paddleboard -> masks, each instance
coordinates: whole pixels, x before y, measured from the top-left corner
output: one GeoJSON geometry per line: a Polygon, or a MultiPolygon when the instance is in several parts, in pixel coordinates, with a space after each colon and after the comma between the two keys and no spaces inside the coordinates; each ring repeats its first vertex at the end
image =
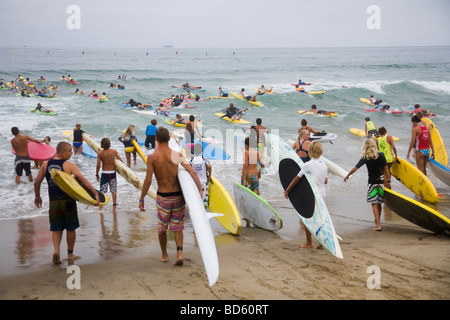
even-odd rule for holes
{"type": "MultiPolygon", "coordinates": [[[[210,144],[206,142],[202,141],[201,143],[203,148],[203,153],[202,151],[203,156],[211,160],[227,160],[231,157],[226,151],[219,147],[213,144],[210,144]]],[[[183,148],[185,148],[185,140],[183,140],[182,145],[183,148]]],[[[194,143],[200,143],[198,140],[194,139],[194,143]]]]}
{"type": "Polygon", "coordinates": [[[369,99],[364,98],[360,98],[360,102],[361,101],[367,104],[374,106],[376,106],[376,105],[372,103],[369,99]]]}
{"type": "MultiPolygon", "coordinates": [[[[134,109],[130,110],[136,113],[151,116],[157,116],[168,117],[168,116],[158,113],[157,114],[155,110],[150,110],[134,109]]],[[[189,113],[183,113],[173,112],[169,112],[169,116],[175,116],[178,114],[179,114],[183,117],[188,117],[193,114],[189,113]]],[[[196,116],[197,118],[197,115],[193,115],[196,116]]]]}
{"type": "MultiPolygon", "coordinates": [[[[289,193],[288,197],[298,214],[300,219],[306,227],[321,245],[338,258],[343,259],[343,255],[340,246],[329,212],[317,186],[310,176],[307,173],[294,188],[289,193]]],[[[297,175],[300,170],[299,164],[303,164],[300,159],[283,158],[279,163],[279,177],[284,190],[288,187],[293,178],[297,175]]]]}
{"type": "Polygon", "coordinates": [[[235,235],[239,235],[241,231],[242,227],[241,217],[235,203],[228,192],[218,180],[212,175],[209,187],[209,211],[223,214],[224,216],[216,217],[217,221],[229,232],[235,235]]]}
{"type": "Polygon", "coordinates": [[[310,136],[310,140],[312,141],[316,140],[320,142],[330,142],[338,138],[338,135],[334,133],[326,132],[320,132],[316,133],[311,133],[310,136]]]}
{"type": "Polygon", "coordinates": [[[429,130],[430,132],[431,139],[435,151],[435,155],[434,159],[441,164],[445,165],[443,166],[448,166],[448,157],[444,142],[438,130],[432,121],[428,118],[422,118],[422,120],[426,123],[427,127],[431,127],[429,126],[432,125],[434,126],[429,130]]]}
{"type": "Polygon", "coordinates": [[[132,142],[136,149],[136,151],[137,153],[144,162],[146,165],[147,163],[147,157],[141,148],[139,144],[136,140],[133,140],[132,142]]]}
{"type": "Polygon", "coordinates": [[[224,115],[224,113],[215,113],[216,116],[227,121],[234,123],[246,124],[250,124],[252,122],[244,120],[242,118],[239,120],[237,120],[231,121],[231,119],[227,117],[223,117],[224,115]]]}
{"type": "MultiPolygon", "coordinates": [[[[63,171],[55,169],[51,169],[51,177],[56,184],[61,189],[72,199],[84,204],[89,205],[96,205],[95,196],[73,176],[63,171]]],[[[100,200],[99,206],[104,206],[109,202],[110,198],[103,193],[97,190],[100,200]]]]}
{"type": "MultiPolygon", "coordinates": [[[[217,281],[219,274],[219,269],[218,258],[213,233],[209,221],[210,218],[216,216],[214,213],[206,212],[203,201],[201,197],[195,182],[187,170],[183,166],[179,165],[178,168],[178,178],[186,204],[189,208],[189,213],[203,261],[210,286],[213,286],[217,281]]],[[[169,147],[178,152],[181,152],[181,148],[175,140],[171,138],[169,142],[169,147]]]]}
{"type": "Polygon", "coordinates": [[[435,210],[415,200],[405,196],[388,188],[384,188],[384,203],[393,211],[405,219],[427,230],[443,235],[450,236],[450,220],[435,210]]]}
{"type": "Polygon", "coordinates": [[[244,217],[257,226],[263,229],[271,231],[277,231],[281,229],[283,225],[283,222],[281,218],[271,205],[267,203],[264,199],[249,189],[237,183],[234,183],[234,196],[237,208],[244,217]]]}
{"type": "Polygon", "coordinates": [[[427,163],[427,166],[431,169],[435,176],[449,186],[450,186],[450,168],[443,165],[435,160],[431,158],[430,157],[427,163]]]}
{"type": "Polygon", "coordinates": [[[208,97],[211,99],[235,99],[232,97],[225,97],[213,96],[208,97]]]}
{"type": "Polygon", "coordinates": [[[364,109],[365,111],[370,112],[382,112],[390,114],[399,114],[403,113],[402,111],[394,110],[383,110],[379,109],[381,110],[375,109],[364,109]]]}
{"type": "Polygon", "coordinates": [[[292,86],[298,86],[296,85],[301,86],[312,85],[312,83],[291,83],[292,86]]]}
{"type": "MultiPolygon", "coordinates": [[[[134,186],[138,189],[142,190],[143,185],[143,181],[128,167],[124,163],[117,159],[115,161],[116,171],[128,182],[134,186]]],[[[83,138],[88,145],[97,153],[102,150],[100,146],[89,136],[85,133],[83,133],[83,138]]],[[[152,199],[156,199],[156,192],[150,187],[147,193],[152,199]]]]}
{"type": "Polygon", "coordinates": [[[299,110],[298,113],[304,115],[321,115],[329,117],[334,117],[338,115],[336,114],[338,113],[334,112],[330,114],[320,114],[305,110],[299,110]]]}
{"type": "MultiPolygon", "coordinates": [[[[261,91],[260,95],[261,94],[271,94],[276,92],[273,91],[261,91]]],[[[253,91],[257,91],[258,93],[258,89],[256,88],[254,89],[253,90],[253,91]]]]}
{"type": "Polygon", "coordinates": [[[176,127],[186,127],[186,124],[175,122],[175,120],[164,120],[164,122],[165,122],[176,127]]]}
{"type": "Polygon", "coordinates": [[[230,92],[231,95],[237,99],[242,100],[244,100],[253,105],[258,106],[263,106],[265,105],[258,101],[250,101],[246,99],[243,98],[242,95],[232,92],[230,92]]]}
{"type": "Polygon", "coordinates": [[[344,178],[348,175],[348,171],[344,169],[338,165],[334,162],[323,156],[320,157],[323,159],[327,166],[328,170],[334,174],[344,178]]]}
{"type": "MultiPolygon", "coordinates": [[[[365,132],[365,130],[354,128],[350,128],[350,132],[360,137],[367,138],[365,132]]],[[[392,136],[393,140],[395,141],[399,141],[400,139],[398,137],[392,136]]],[[[376,140],[378,139],[374,136],[371,137],[376,140]]]]}
{"type": "Polygon", "coordinates": [[[397,156],[397,161],[394,161],[390,169],[391,174],[405,186],[418,196],[427,201],[431,203],[435,203],[438,202],[438,195],[434,186],[430,180],[416,167],[412,164],[405,160],[397,156]]]}
{"type": "Polygon", "coordinates": [[[44,112],[37,110],[34,109],[36,108],[29,108],[29,112],[30,111],[34,113],[48,115],[54,116],[58,114],[57,113],[51,112],[44,112]]]}
{"type": "Polygon", "coordinates": [[[325,91],[314,91],[310,92],[307,92],[305,93],[313,95],[318,94],[323,94],[327,92],[325,91]]]}
{"type": "Polygon", "coordinates": [[[103,102],[107,102],[111,100],[107,98],[108,99],[98,99],[99,104],[100,103],[103,102]]]}
{"type": "MultiPolygon", "coordinates": [[[[29,141],[28,144],[28,151],[30,159],[34,161],[45,161],[51,159],[55,156],[57,150],[53,147],[44,143],[38,143],[29,141]]],[[[16,154],[15,150],[11,147],[13,154],[16,154]]]]}

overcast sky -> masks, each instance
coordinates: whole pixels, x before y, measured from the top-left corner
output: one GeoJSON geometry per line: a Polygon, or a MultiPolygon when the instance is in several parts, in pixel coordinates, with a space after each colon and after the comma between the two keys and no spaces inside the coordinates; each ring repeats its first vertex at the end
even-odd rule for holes
{"type": "Polygon", "coordinates": [[[176,48],[301,47],[393,46],[426,45],[450,45],[450,0],[251,0],[88,0],[21,0],[0,0],[0,46],[81,47],[132,47],[157,48],[170,43],[176,48]],[[368,29],[367,21],[375,21],[367,10],[370,5],[376,5],[380,8],[379,29],[368,29]],[[77,5],[80,10],[79,21],[75,22],[67,12],[69,5],[77,5]],[[79,22],[80,29],[68,29],[67,20],[72,21],[72,26],[79,22]]]}

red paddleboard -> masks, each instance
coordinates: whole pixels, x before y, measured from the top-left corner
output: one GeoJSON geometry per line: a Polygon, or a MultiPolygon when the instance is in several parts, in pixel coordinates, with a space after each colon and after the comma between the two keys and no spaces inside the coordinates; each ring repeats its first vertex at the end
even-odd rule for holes
{"type": "MultiPolygon", "coordinates": [[[[28,142],[28,150],[30,159],[36,161],[45,161],[51,159],[55,156],[56,152],[55,148],[44,143],[42,143],[28,142]]],[[[15,151],[12,147],[11,149],[14,155],[15,151]]]]}

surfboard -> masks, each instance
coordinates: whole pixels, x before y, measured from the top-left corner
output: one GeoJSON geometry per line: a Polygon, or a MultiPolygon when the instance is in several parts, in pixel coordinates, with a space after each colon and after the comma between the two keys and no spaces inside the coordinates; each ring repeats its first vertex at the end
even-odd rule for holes
{"type": "MultiPolygon", "coordinates": [[[[306,227],[321,245],[338,258],[343,259],[343,255],[340,246],[329,212],[317,186],[307,173],[291,191],[288,196],[291,203],[298,214],[300,219],[306,227]]],[[[279,179],[285,191],[293,178],[297,175],[300,170],[299,164],[296,160],[289,158],[284,158],[279,163],[279,179]]]]}
{"type": "MultiPolygon", "coordinates": [[[[130,110],[136,113],[151,116],[155,116],[168,117],[168,116],[157,113],[156,112],[155,110],[149,110],[135,109],[130,110]]],[[[179,113],[182,117],[188,117],[193,114],[189,113],[179,113]]],[[[176,112],[169,112],[169,116],[176,116],[178,113],[176,112]]],[[[197,118],[197,115],[193,115],[196,116],[197,118]]]]}
{"type": "Polygon", "coordinates": [[[309,92],[305,92],[308,94],[314,95],[319,94],[324,94],[327,92],[325,91],[313,91],[309,92]]]}
{"type": "Polygon", "coordinates": [[[235,203],[228,192],[219,181],[212,175],[211,180],[209,187],[209,211],[223,214],[224,216],[216,217],[217,221],[229,232],[235,235],[239,235],[241,231],[242,227],[241,217],[235,203]]]}
{"type": "Polygon", "coordinates": [[[298,113],[304,115],[321,115],[329,117],[334,117],[338,115],[336,112],[334,112],[330,114],[320,114],[316,113],[306,110],[299,110],[298,113]]]}
{"type": "Polygon", "coordinates": [[[398,110],[394,110],[388,109],[390,110],[373,109],[364,109],[365,111],[370,112],[383,112],[389,114],[400,114],[404,112],[398,110]]]}
{"type": "Polygon", "coordinates": [[[213,96],[208,97],[211,99],[235,99],[232,97],[225,97],[213,96]]]}
{"type": "Polygon", "coordinates": [[[147,163],[147,157],[141,148],[139,144],[136,140],[133,140],[132,142],[136,149],[136,151],[137,153],[144,162],[146,165],[147,163]]]}
{"type": "MultiPolygon", "coordinates": [[[[189,208],[189,213],[204,265],[210,286],[214,285],[218,279],[219,273],[219,269],[218,258],[214,238],[210,224],[209,219],[217,215],[210,212],[206,212],[203,201],[198,190],[197,186],[188,171],[183,166],[179,165],[178,168],[178,178],[186,204],[189,208]]],[[[172,137],[169,141],[169,147],[177,152],[181,152],[181,147],[172,137]]]]}
{"type": "Polygon", "coordinates": [[[430,118],[422,118],[422,119],[426,124],[428,128],[430,125],[434,125],[433,126],[430,130],[431,141],[432,141],[435,152],[435,157],[434,157],[436,161],[445,166],[448,166],[448,157],[444,142],[438,130],[432,120],[429,119],[430,118]]]}
{"type": "MultiPolygon", "coordinates": [[[[317,186],[310,176],[307,173],[305,176],[314,196],[309,193],[308,199],[304,199],[309,205],[304,205],[303,209],[299,208],[304,215],[297,211],[300,219],[306,227],[317,240],[320,244],[338,258],[343,259],[343,256],[335,230],[325,202],[317,186]],[[311,213],[312,201],[314,201],[313,215],[308,218],[311,213]]],[[[293,149],[289,146],[285,140],[274,134],[266,134],[266,139],[271,160],[272,165],[280,179],[283,186],[282,178],[285,181],[288,174],[293,178],[300,170],[300,168],[303,163],[293,149]],[[289,165],[293,167],[292,160],[298,165],[293,169],[288,171],[289,165]],[[282,160],[286,158],[292,161],[285,161],[282,167],[280,164],[282,160]],[[283,170],[283,174],[280,174],[280,170],[283,170]],[[284,175],[287,171],[289,173],[284,175]]],[[[297,198],[295,193],[291,192],[293,200],[297,198]]],[[[305,195],[297,195],[301,198],[305,195]]],[[[293,180],[291,179],[289,183],[293,180]]]]}
{"type": "Polygon", "coordinates": [[[363,101],[361,102],[374,106],[376,105],[374,104],[368,99],[364,98],[360,98],[360,101],[363,101]]]}
{"type": "MultiPolygon", "coordinates": [[[[53,180],[57,185],[61,189],[71,198],[74,200],[87,205],[96,205],[95,196],[73,176],[63,171],[56,169],[51,169],[51,176],[53,180]]],[[[97,190],[100,200],[99,206],[104,206],[109,202],[110,198],[103,193],[97,190]]]]}
{"type": "Polygon", "coordinates": [[[416,167],[412,164],[405,160],[397,156],[397,161],[394,161],[390,169],[391,174],[405,186],[418,196],[427,201],[431,203],[436,203],[438,200],[438,195],[434,186],[427,176],[426,176],[416,167]]]}
{"type": "Polygon", "coordinates": [[[242,118],[239,120],[237,120],[231,121],[231,119],[227,117],[223,117],[224,115],[224,113],[215,113],[216,116],[227,121],[234,123],[246,124],[250,124],[252,122],[244,120],[242,118]]]}
{"type": "Polygon", "coordinates": [[[246,99],[245,99],[239,94],[232,92],[230,92],[231,95],[237,99],[242,100],[244,100],[253,105],[258,106],[264,106],[264,104],[258,101],[250,101],[246,99]]]}
{"type": "MultiPolygon", "coordinates": [[[[231,156],[224,150],[218,146],[203,141],[201,142],[197,141],[199,140],[194,139],[194,143],[201,143],[203,148],[203,153],[202,151],[203,156],[211,160],[227,160],[231,158],[231,156]]],[[[183,149],[185,146],[185,140],[183,140],[182,145],[183,149]]]]}
{"type": "Polygon", "coordinates": [[[164,120],[164,122],[174,126],[177,127],[186,127],[186,124],[175,122],[175,120],[164,120]]]}
{"type": "Polygon", "coordinates": [[[384,188],[384,202],[390,209],[405,219],[427,230],[443,235],[450,236],[450,219],[449,219],[430,207],[423,204],[417,201],[392,190],[388,188],[384,188]]]}
{"type": "MultiPolygon", "coordinates": [[[[38,143],[29,141],[28,144],[28,151],[30,159],[34,161],[45,161],[51,159],[55,156],[57,150],[53,147],[44,143],[38,143]]],[[[11,146],[11,151],[15,154],[16,154],[15,150],[11,146]]]]}
{"type": "MultiPolygon", "coordinates": [[[[350,128],[350,132],[360,137],[366,138],[365,130],[354,128],[350,128]]],[[[394,141],[399,141],[400,139],[398,137],[392,136],[394,141]]],[[[374,136],[371,137],[376,140],[378,139],[374,136]]]]}
{"type": "Polygon", "coordinates": [[[310,140],[312,141],[316,140],[320,142],[329,142],[333,141],[338,138],[338,135],[334,133],[326,132],[319,132],[317,133],[311,133],[310,136],[310,140]]]}
{"type": "Polygon", "coordinates": [[[234,183],[234,194],[235,202],[239,212],[248,220],[260,228],[271,231],[277,231],[281,229],[283,225],[282,219],[272,206],[260,196],[255,193],[254,192],[238,183],[234,183]]]}
{"type": "Polygon", "coordinates": [[[348,175],[348,171],[341,167],[337,164],[329,159],[323,156],[320,157],[323,159],[327,166],[328,170],[334,174],[344,178],[348,175]]]}
{"type": "Polygon", "coordinates": [[[34,113],[48,115],[54,116],[58,114],[57,113],[51,112],[43,112],[38,110],[34,110],[36,109],[32,107],[33,108],[29,108],[29,112],[30,111],[34,113]]]}
{"type": "Polygon", "coordinates": [[[435,176],[449,186],[450,186],[450,168],[446,167],[435,160],[431,158],[430,157],[427,163],[427,166],[431,169],[435,176]]]}
{"type": "MultiPolygon", "coordinates": [[[[137,189],[142,190],[143,185],[143,181],[129,168],[124,163],[117,159],[115,161],[116,171],[128,182],[137,188],[137,189]]],[[[88,145],[97,153],[103,149],[89,136],[85,133],[83,133],[83,138],[88,145]]],[[[147,193],[152,199],[156,199],[156,192],[150,187],[147,193]]]]}

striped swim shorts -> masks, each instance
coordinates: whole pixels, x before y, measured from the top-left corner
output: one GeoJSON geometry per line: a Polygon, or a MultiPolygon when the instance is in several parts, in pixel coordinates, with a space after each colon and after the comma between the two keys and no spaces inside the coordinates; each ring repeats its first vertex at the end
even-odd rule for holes
{"type": "Polygon", "coordinates": [[[381,184],[370,184],[368,185],[367,196],[367,202],[374,204],[380,204],[384,203],[384,192],[383,185],[381,184]]]}
{"type": "Polygon", "coordinates": [[[168,229],[174,232],[184,230],[185,212],[185,201],[181,191],[180,192],[168,193],[163,193],[157,192],[156,201],[157,210],[158,226],[158,233],[161,234],[165,233],[168,229]]]}

